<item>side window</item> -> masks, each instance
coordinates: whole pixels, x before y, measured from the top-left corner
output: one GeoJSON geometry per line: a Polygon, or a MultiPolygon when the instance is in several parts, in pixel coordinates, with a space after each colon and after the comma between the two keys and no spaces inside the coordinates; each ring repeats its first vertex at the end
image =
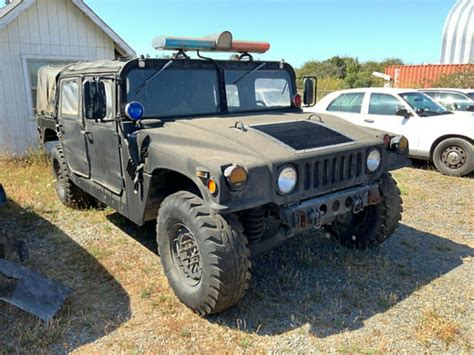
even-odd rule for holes
{"type": "Polygon", "coordinates": [[[79,116],[79,86],[77,80],[68,80],[66,81],[62,81],[61,86],[60,114],[63,116],[78,118],[79,116]]]}
{"type": "Polygon", "coordinates": [[[459,101],[466,101],[466,98],[462,95],[461,95],[454,93],[441,93],[440,96],[440,98],[446,101],[454,101],[452,102],[459,101]]]}
{"type": "Polygon", "coordinates": [[[360,113],[363,101],[364,93],[345,93],[347,94],[342,94],[332,101],[330,105],[328,106],[327,111],[342,112],[360,113]]]}
{"type": "Polygon", "coordinates": [[[83,99],[84,115],[86,119],[93,120],[109,120],[114,118],[115,111],[114,90],[114,81],[110,79],[100,79],[100,81],[93,78],[86,78],[83,83],[83,99]]]}
{"type": "Polygon", "coordinates": [[[103,80],[104,86],[105,86],[106,102],[106,112],[105,119],[112,119],[114,116],[114,107],[113,86],[113,81],[111,80],[103,80]]]}
{"type": "Polygon", "coordinates": [[[396,115],[396,111],[402,106],[399,100],[395,97],[391,95],[386,94],[382,94],[372,93],[370,99],[369,110],[369,114],[382,115],[396,115]]]}

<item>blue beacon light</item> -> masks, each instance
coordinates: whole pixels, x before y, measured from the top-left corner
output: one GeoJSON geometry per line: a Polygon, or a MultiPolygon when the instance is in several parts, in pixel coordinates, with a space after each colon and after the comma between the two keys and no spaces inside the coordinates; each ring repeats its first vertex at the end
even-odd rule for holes
{"type": "Polygon", "coordinates": [[[128,118],[134,121],[138,121],[139,120],[143,117],[144,113],[144,108],[142,104],[140,102],[136,101],[131,101],[133,102],[128,103],[125,108],[125,113],[128,118]]]}

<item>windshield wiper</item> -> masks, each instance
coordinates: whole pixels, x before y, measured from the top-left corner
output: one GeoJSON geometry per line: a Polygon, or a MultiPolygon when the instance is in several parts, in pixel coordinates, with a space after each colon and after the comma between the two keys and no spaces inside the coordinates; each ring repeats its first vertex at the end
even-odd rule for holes
{"type": "Polygon", "coordinates": [[[240,81],[249,75],[259,70],[265,66],[266,64],[267,63],[263,63],[261,64],[255,68],[251,70],[250,71],[245,73],[235,80],[232,84],[235,85],[240,81]]]}
{"type": "Polygon", "coordinates": [[[135,92],[135,95],[137,95],[147,84],[153,80],[158,76],[165,70],[173,63],[173,60],[170,60],[160,69],[156,72],[151,75],[139,86],[135,92]]]}

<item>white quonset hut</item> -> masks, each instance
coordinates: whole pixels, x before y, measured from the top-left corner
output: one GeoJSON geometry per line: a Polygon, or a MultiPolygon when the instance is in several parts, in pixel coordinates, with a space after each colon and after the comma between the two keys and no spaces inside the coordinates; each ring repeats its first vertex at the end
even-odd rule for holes
{"type": "Polygon", "coordinates": [[[37,69],[48,64],[61,64],[80,61],[89,61],[101,59],[111,59],[124,56],[135,56],[135,52],[81,0],[7,0],[6,5],[0,8],[0,155],[25,153],[29,147],[37,147],[37,127],[34,110],[36,99],[37,69]]]}
{"type": "Polygon", "coordinates": [[[454,7],[450,12],[446,20],[443,33],[441,63],[444,64],[463,64],[474,63],[474,0],[458,0],[454,7]]]}

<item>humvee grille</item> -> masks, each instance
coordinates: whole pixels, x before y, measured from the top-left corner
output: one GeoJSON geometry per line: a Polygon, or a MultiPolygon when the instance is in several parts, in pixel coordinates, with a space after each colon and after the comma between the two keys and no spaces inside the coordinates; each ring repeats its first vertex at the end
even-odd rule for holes
{"type": "Polygon", "coordinates": [[[357,183],[360,180],[365,176],[365,158],[363,152],[352,152],[349,153],[305,163],[303,167],[303,185],[305,190],[310,190],[318,188],[322,188],[324,189],[333,185],[339,185],[351,182],[357,183]]]}
{"type": "Polygon", "coordinates": [[[253,128],[278,140],[296,150],[305,150],[326,147],[353,142],[353,140],[348,137],[318,123],[310,121],[293,121],[291,122],[286,122],[251,126],[253,128]]]}

